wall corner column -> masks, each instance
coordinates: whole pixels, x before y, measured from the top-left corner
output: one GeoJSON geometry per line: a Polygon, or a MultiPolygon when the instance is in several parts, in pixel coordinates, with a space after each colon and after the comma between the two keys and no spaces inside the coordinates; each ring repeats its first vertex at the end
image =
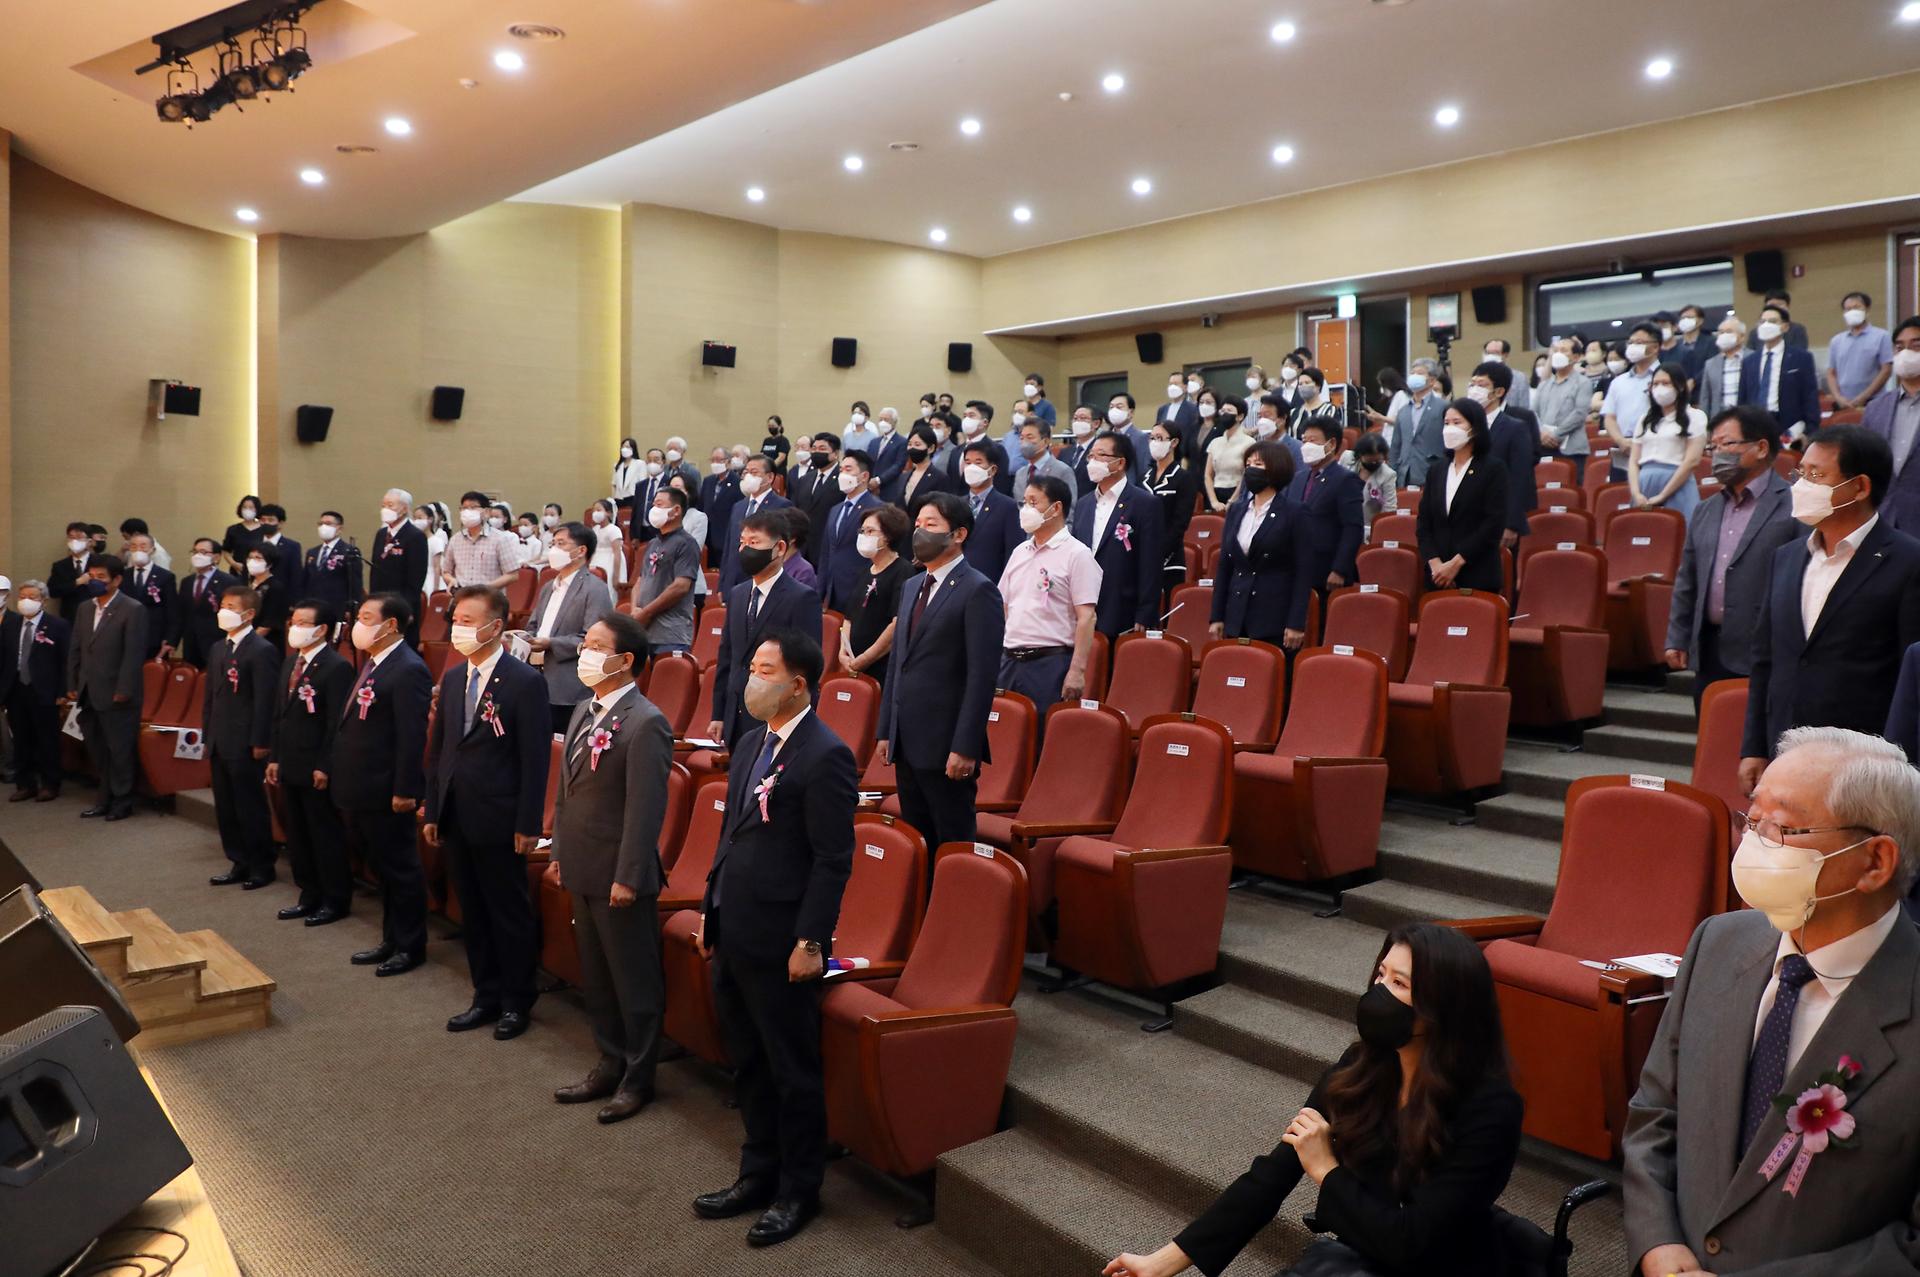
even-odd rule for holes
{"type": "Polygon", "coordinates": [[[17,489],[19,477],[14,455],[11,407],[12,364],[10,334],[12,302],[10,270],[11,256],[11,213],[10,209],[11,179],[11,136],[6,130],[0,130],[0,468],[4,469],[5,480],[0,482],[0,491],[7,495],[9,515],[0,521],[0,565],[11,564],[22,574],[27,570],[14,562],[15,532],[14,519],[21,506],[17,489]]]}
{"type": "Polygon", "coordinates": [[[285,502],[287,494],[282,489],[282,450],[285,439],[280,400],[280,266],[282,237],[278,234],[260,235],[255,243],[254,278],[254,413],[252,423],[256,464],[255,485],[252,489],[270,501],[285,502]]]}

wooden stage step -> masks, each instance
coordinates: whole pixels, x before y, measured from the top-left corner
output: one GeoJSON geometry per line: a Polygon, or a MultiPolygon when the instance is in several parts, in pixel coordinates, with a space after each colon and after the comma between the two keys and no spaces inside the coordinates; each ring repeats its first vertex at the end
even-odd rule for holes
{"type": "Polygon", "coordinates": [[[74,940],[116,984],[121,983],[127,971],[127,952],[132,940],[131,933],[107,911],[82,887],[73,886],[48,889],[40,894],[40,899],[59,920],[74,940]]]}

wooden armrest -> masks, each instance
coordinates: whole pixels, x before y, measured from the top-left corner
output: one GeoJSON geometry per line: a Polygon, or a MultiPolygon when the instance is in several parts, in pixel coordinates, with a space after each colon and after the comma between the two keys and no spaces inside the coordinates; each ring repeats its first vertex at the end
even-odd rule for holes
{"type": "Polygon", "coordinates": [[[874,1026],[872,1030],[881,1034],[995,1020],[1017,1018],[1012,1007],[990,1004],[973,1004],[965,1006],[927,1010],[906,1008],[862,1016],[862,1027],[874,1026]]]}
{"type": "Polygon", "coordinates": [[[1023,803],[1019,800],[993,800],[995,801],[976,802],[976,811],[981,812],[1002,814],[1017,811],[1023,803]]]}
{"type": "Polygon", "coordinates": [[[1235,754],[1244,752],[1257,753],[1270,753],[1277,742],[1273,741],[1241,741],[1235,740],[1232,744],[1232,749],[1235,754]]]}
{"type": "Polygon", "coordinates": [[[904,960],[872,961],[866,968],[848,970],[828,977],[823,977],[824,983],[829,987],[838,984],[859,982],[898,977],[904,970],[906,964],[904,960]]]}
{"type": "Polygon", "coordinates": [[[1541,627],[1543,634],[1574,635],[1590,635],[1607,636],[1609,632],[1605,628],[1597,627],[1570,625],[1554,625],[1541,627]]]}
{"type": "Polygon", "coordinates": [[[1625,968],[1611,968],[1600,972],[1602,1002],[1613,1002],[1623,1005],[1629,1002],[1664,993],[1666,982],[1664,977],[1625,968]]]}
{"type": "Polygon", "coordinates": [[[1038,839],[1087,834],[1110,834],[1117,826],[1118,821],[1081,823],[1065,822],[1014,822],[1012,829],[1014,837],[1030,842],[1038,839]]]}
{"type": "Polygon", "coordinates": [[[663,894],[657,898],[657,910],[664,915],[686,909],[698,910],[704,902],[704,894],[700,896],[674,896],[663,894]]]}
{"type": "Polygon", "coordinates": [[[1124,859],[1136,864],[1163,862],[1219,855],[1231,855],[1232,848],[1225,845],[1164,848],[1144,848],[1137,850],[1120,850],[1117,858],[1124,859]]]}
{"type": "Polygon", "coordinates": [[[1460,930],[1472,940],[1481,941],[1537,935],[1544,926],[1545,919],[1536,915],[1508,915],[1504,916],[1464,920],[1447,920],[1438,924],[1460,930]]]}
{"type": "Polygon", "coordinates": [[[1307,765],[1316,769],[1332,767],[1343,767],[1384,765],[1386,760],[1381,757],[1353,756],[1296,756],[1294,760],[1296,767],[1307,765]]]}
{"type": "Polygon", "coordinates": [[[1443,690],[1449,693],[1498,693],[1511,696],[1511,689],[1504,686],[1484,685],[1461,682],[1438,682],[1433,685],[1436,693],[1443,690]]]}

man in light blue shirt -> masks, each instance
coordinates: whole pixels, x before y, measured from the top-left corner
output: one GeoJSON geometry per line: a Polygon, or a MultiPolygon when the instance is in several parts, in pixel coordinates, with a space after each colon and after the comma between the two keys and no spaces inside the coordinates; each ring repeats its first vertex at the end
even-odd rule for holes
{"type": "Polygon", "coordinates": [[[1835,401],[1835,412],[1862,407],[1885,387],[1890,376],[1893,353],[1890,333],[1867,322],[1873,301],[1866,293],[1855,291],[1843,298],[1843,319],[1847,327],[1832,339],[1828,348],[1828,365],[1825,388],[1835,401]]]}
{"type": "Polygon", "coordinates": [[[879,433],[870,422],[870,411],[865,401],[855,401],[851,406],[850,422],[842,431],[841,440],[844,451],[860,450],[871,456],[880,438],[879,433]]]}
{"type": "Polygon", "coordinates": [[[1644,322],[1634,326],[1624,350],[1630,368],[1613,378],[1603,401],[1603,421],[1613,449],[1609,476],[1611,481],[1624,481],[1627,473],[1627,456],[1631,439],[1637,435],[1650,403],[1650,388],[1662,342],[1661,331],[1657,325],[1644,322]]]}

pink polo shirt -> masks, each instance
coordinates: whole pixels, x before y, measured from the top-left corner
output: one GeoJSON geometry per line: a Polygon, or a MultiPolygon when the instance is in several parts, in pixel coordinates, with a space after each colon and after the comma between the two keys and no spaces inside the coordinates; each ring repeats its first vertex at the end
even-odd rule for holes
{"type": "Polygon", "coordinates": [[[998,585],[1006,608],[1004,645],[1008,649],[1073,646],[1079,605],[1096,605],[1104,573],[1091,551],[1062,526],[1044,546],[1030,537],[1013,549],[998,585]]]}

